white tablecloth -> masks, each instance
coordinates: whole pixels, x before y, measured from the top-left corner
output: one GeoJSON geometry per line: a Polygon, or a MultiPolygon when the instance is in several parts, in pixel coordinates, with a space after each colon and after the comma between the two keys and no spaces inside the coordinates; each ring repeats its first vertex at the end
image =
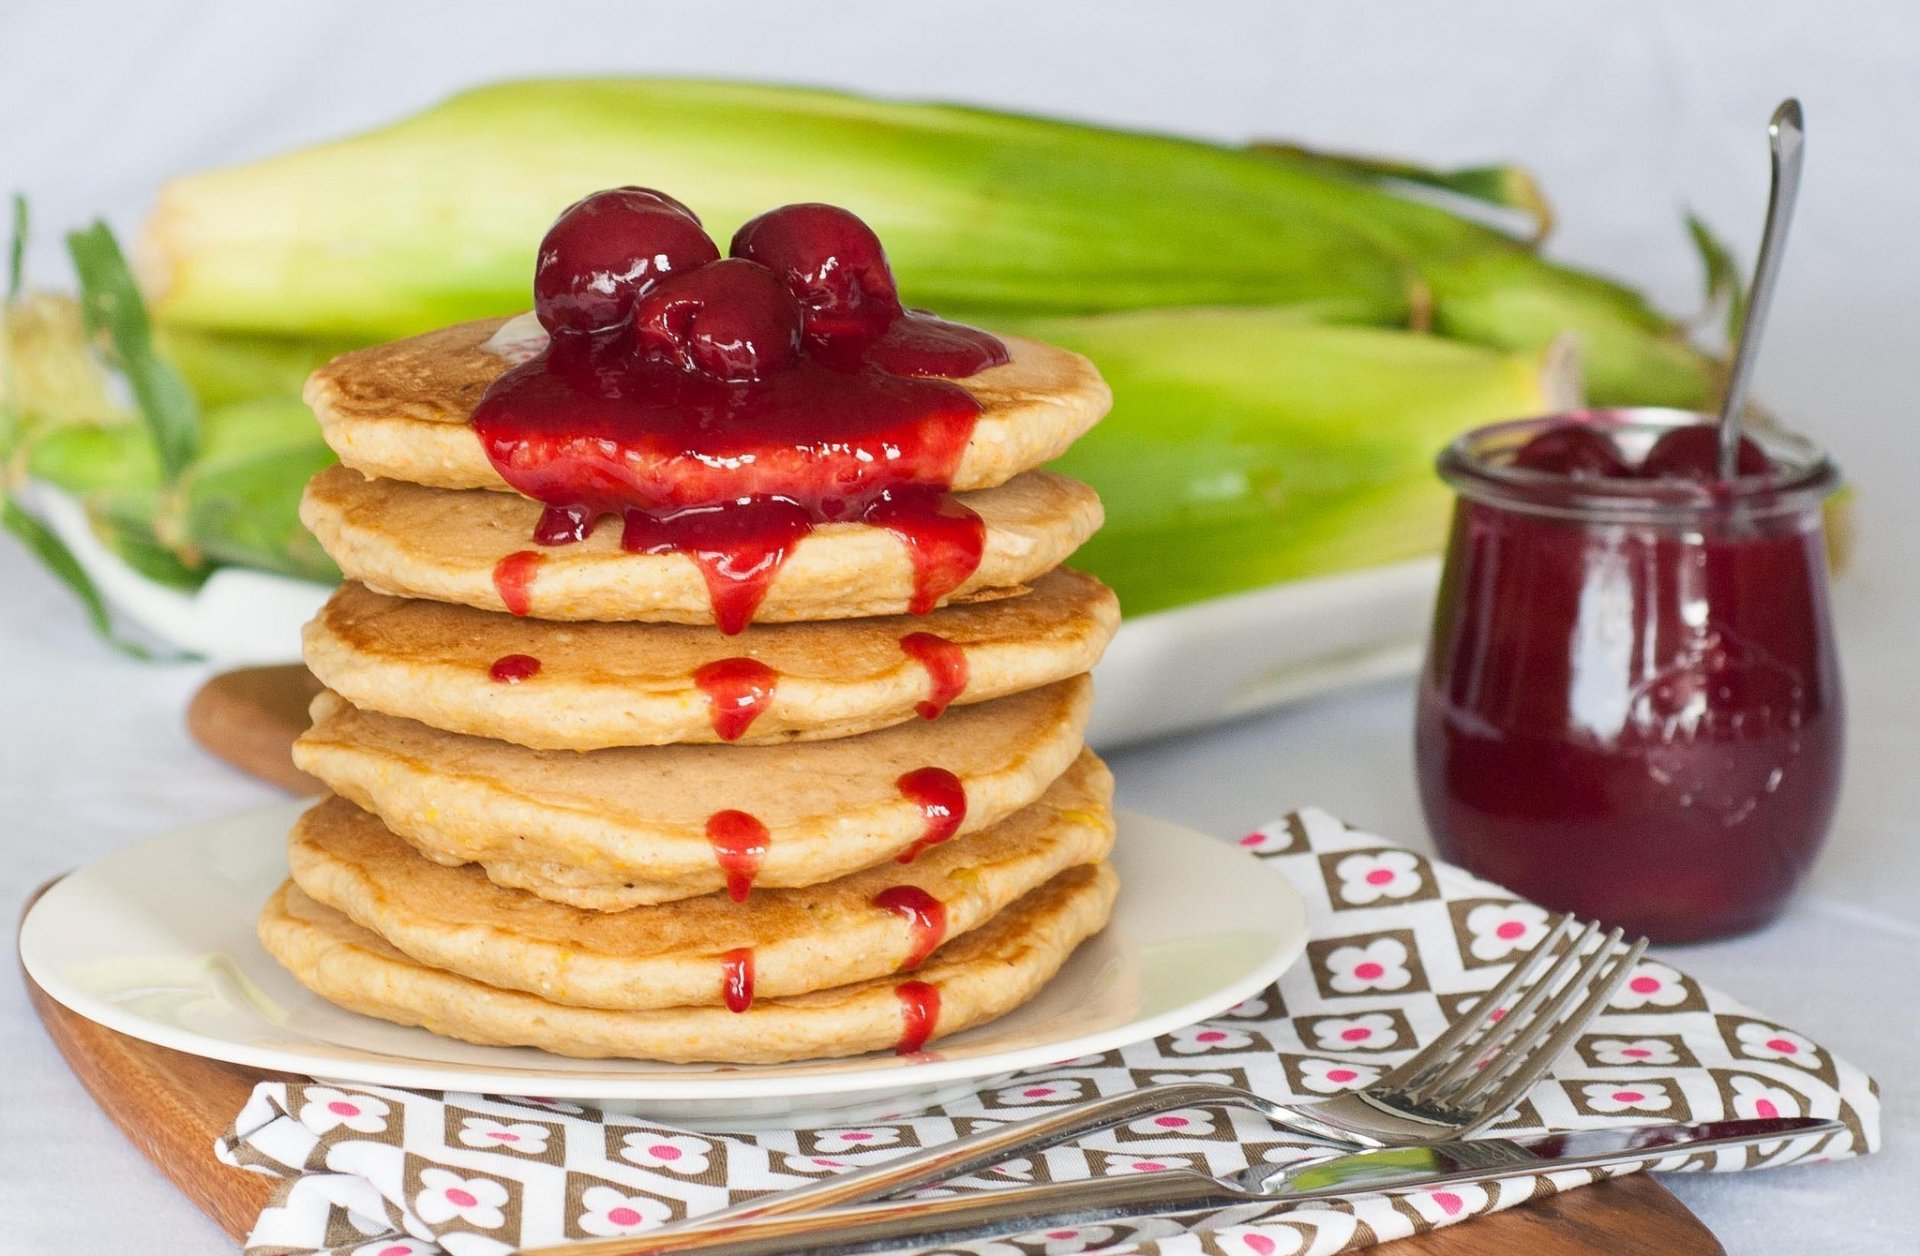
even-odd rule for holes
{"type": "MultiPolygon", "coordinates": [[[[0,188],[27,190],[46,226],[32,258],[43,283],[63,282],[56,233],[104,210],[122,227],[137,220],[160,177],[367,125],[485,77],[582,69],[658,70],[842,82],[884,92],[968,98],[1222,136],[1265,134],[1463,162],[1518,156],[1540,171],[1561,212],[1560,252],[1635,277],[1678,309],[1698,288],[1674,208],[1691,203],[1743,246],[1757,235],[1765,179],[1759,126],[1779,95],[1801,92],[1811,118],[1808,180],[1760,393],[1830,441],[1862,492],[1867,551],[1840,602],[1852,707],[1849,781],[1831,848],[1790,916],[1761,935],[1673,954],[1689,971],[1808,1031],[1880,1077],[1887,1091],[1886,1151],[1862,1163],[1672,1184],[1736,1252],[1907,1251],[1920,1225],[1920,1112],[1908,1089],[1920,1074],[1920,824],[1913,814],[1920,763],[1914,624],[1920,616],[1920,525],[1912,402],[1920,265],[1910,219],[1920,181],[1907,120],[1920,108],[1920,20],[1908,0],[1851,0],[1820,15],[1734,3],[1532,6],[1490,1],[1440,6],[1222,5],[1209,8],[966,0],[901,7],[873,0],[833,7],[837,26],[816,5],[598,6],[588,46],[540,6],[522,3],[261,5],[177,1],[94,7],[20,0],[0,14],[0,188]]],[[[167,828],[271,801],[271,791],[206,758],[184,738],[179,715],[201,672],[131,663],[96,643],[69,598],[9,543],[0,544],[0,909],[61,870],[167,828]]],[[[0,1253],[58,1256],[127,1251],[153,1256],[224,1251],[223,1238],[134,1153],[84,1096],[32,1019],[17,981],[0,978],[0,1253]]],[[[1409,693],[1390,684],[1116,758],[1125,803],[1229,836],[1297,804],[1318,803],[1383,834],[1420,835],[1409,764],[1409,693]]]]}
{"type": "MultiPolygon", "coordinates": [[[[1837,831],[1812,885],[1784,921],[1755,937],[1671,951],[1675,964],[1808,1032],[1878,1076],[1887,1092],[1886,1151],[1871,1160],[1750,1177],[1670,1181],[1736,1253],[1807,1250],[1797,1241],[1850,1225],[1865,1251],[1890,1251],[1920,1223],[1920,1200],[1903,1187],[1920,1175],[1920,1120],[1907,1079],[1920,1074],[1914,971],[1920,932],[1920,849],[1911,812],[1913,766],[1920,758],[1909,674],[1911,583],[1889,589],[1873,571],[1854,582],[1843,595],[1852,708],[1849,780],[1837,831]],[[1776,1208],[1789,1195],[1796,1213],[1782,1225],[1776,1208]],[[1755,1216],[1764,1193],[1771,1219],[1755,1216]]],[[[180,711],[203,672],[194,666],[147,666],[112,655],[90,637],[67,597],[12,547],[0,550],[0,808],[5,858],[0,864],[0,904],[18,904],[34,886],[76,864],[169,827],[273,801],[279,795],[203,755],[182,732],[180,711]]],[[[74,1081],[35,1021],[17,981],[0,982],[0,1107],[11,1129],[0,1141],[0,1252],[61,1256],[117,1251],[159,1256],[223,1250],[222,1237],[125,1143],[74,1081]]],[[[1114,758],[1122,802],[1229,836],[1298,803],[1317,803],[1375,831],[1411,837],[1422,832],[1409,768],[1409,690],[1396,682],[1173,743],[1131,750],[1114,758]]]]}

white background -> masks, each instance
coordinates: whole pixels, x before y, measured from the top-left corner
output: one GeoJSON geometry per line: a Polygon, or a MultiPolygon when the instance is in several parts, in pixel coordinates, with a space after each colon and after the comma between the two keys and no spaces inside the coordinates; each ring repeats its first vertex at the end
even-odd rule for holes
{"type": "MultiPolygon", "coordinates": [[[[167,174],[267,153],[377,123],[473,82],[523,73],[650,71],[760,77],[1033,109],[1226,139],[1272,136],[1452,164],[1513,158],[1537,171],[1561,213],[1555,251],[1644,285],[1674,309],[1690,309],[1699,279],[1678,223],[1683,205],[1698,209],[1749,256],[1764,205],[1764,119],[1782,95],[1800,94],[1810,119],[1808,179],[1759,386],[1763,398],[1829,443],[1860,491],[1864,551],[1839,600],[1853,717],[1848,788],[1830,851],[1794,912],[1762,936],[1674,953],[1675,962],[1816,1036],[1878,1074],[1889,1094],[1889,1150],[1877,1160],[1742,1179],[1673,1183],[1734,1251],[1909,1250],[1920,1221],[1916,1110],[1920,857],[1915,837],[1914,613],[1920,612],[1913,365],[1920,356],[1920,10],[1909,0],[1813,4],[1704,2],[1470,3],[968,3],[486,4],[416,3],[94,4],[0,2],[0,188],[28,192],[43,232],[31,260],[39,282],[66,283],[54,234],[100,213],[129,229],[167,174]]],[[[203,758],[184,739],[178,716],[199,672],[126,663],[94,643],[71,603],[12,546],[0,542],[0,905],[76,862],[170,826],[270,800],[270,792],[203,758]]],[[[48,1256],[107,1251],[223,1251],[226,1242],[136,1157],[78,1093],[10,982],[0,981],[0,1250],[48,1256]]],[[[1124,802],[1229,835],[1295,804],[1320,803],[1378,831],[1420,838],[1408,760],[1409,692],[1390,683],[1221,731],[1128,753],[1116,760],[1124,802]]]]}

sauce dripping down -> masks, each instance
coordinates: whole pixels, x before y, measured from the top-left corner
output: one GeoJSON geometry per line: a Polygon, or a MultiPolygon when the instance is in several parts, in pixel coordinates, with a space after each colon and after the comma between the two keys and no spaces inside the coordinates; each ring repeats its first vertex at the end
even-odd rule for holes
{"type": "Polygon", "coordinates": [[[964,650],[946,638],[930,632],[914,632],[900,639],[900,647],[924,668],[928,676],[929,690],[927,698],[916,705],[916,712],[923,720],[937,719],[965,689],[969,679],[969,665],[964,650]]]}
{"type": "Polygon", "coordinates": [[[797,543],[822,523],[854,522],[884,528],[903,542],[913,565],[912,613],[925,614],[967,579],[980,564],[985,532],[981,519],[948,492],[981,411],[972,393],[939,374],[964,373],[1007,360],[1004,348],[983,333],[907,311],[876,336],[808,337],[795,360],[754,380],[715,379],[641,350],[630,327],[554,334],[541,352],[495,379],[473,414],[472,425],[493,467],[512,488],[547,505],[532,538],[544,547],[584,541],[604,513],[623,516],[622,547],[630,552],[687,555],[702,571],[717,626],[730,635],[746,627],[797,543]]]}
{"type": "Polygon", "coordinates": [[[536,676],[543,666],[538,658],[523,654],[510,654],[501,657],[492,664],[489,670],[490,678],[497,683],[516,684],[536,676]]]}
{"type": "Polygon", "coordinates": [[[754,996],[754,951],[749,946],[728,951],[722,957],[723,978],[722,982],[724,1002],[729,1011],[737,1014],[745,1012],[751,1007],[754,996]]]}
{"type": "Polygon", "coordinates": [[[527,616],[531,608],[531,590],[537,570],[545,557],[536,551],[523,550],[508,555],[497,562],[492,572],[492,582],[506,609],[515,616],[527,616]]]}
{"type": "Polygon", "coordinates": [[[912,933],[912,948],[901,967],[905,970],[917,969],[945,940],[947,926],[946,909],[942,902],[920,887],[902,884],[885,890],[872,900],[874,906],[901,916],[909,922],[912,933]]]}
{"type": "Polygon", "coordinates": [[[706,824],[706,832],[720,867],[725,874],[727,892],[733,901],[742,902],[747,899],[770,841],[769,832],[760,821],[748,813],[737,810],[724,810],[711,815],[706,824]]]}
{"type": "Polygon", "coordinates": [[[721,741],[732,742],[741,738],[772,701],[779,677],[775,669],[750,657],[733,657],[708,663],[695,670],[693,680],[708,701],[711,724],[721,741]]]}
{"type": "Polygon", "coordinates": [[[904,797],[919,807],[924,823],[922,835],[897,858],[899,863],[910,863],[927,848],[952,838],[966,818],[967,802],[964,785],[954,773],[937,767],[923,767],[904,774],[897,780],[897,785],[904,797]]]}
{"type": "Polygon", "coordinates": [[[897,1054],[911,1054],[922,1049],[935,1033],[941,1007],[940,991],[937,986],[925,982],[911,981],[897,986],[894,992],[902,1007],[903,1032],[895,1047],[897,1054]]]}

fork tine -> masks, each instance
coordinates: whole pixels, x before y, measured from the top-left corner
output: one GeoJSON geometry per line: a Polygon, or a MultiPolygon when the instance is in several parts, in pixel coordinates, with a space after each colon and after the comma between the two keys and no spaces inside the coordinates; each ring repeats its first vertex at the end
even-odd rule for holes
{"type": "Polygon", "coordinates": [[[1605,984],[1604,974],[1617,972],[1623,931],[1616,929],[1610,932],[1547,1006],[1543,1006],[1514,1039],[1486,1061],[1484,1066],[1452,1087],[1443,1102],[1471,1111],[1478,1098],[1493,1090],[1506,1076],[1535,1059],[1535,1051],[1544,1043],[1560,1036],[1563,1015],[1570,1009],[1589,1001],[1594,989],[1605,984]]]}
{"type": "Polygon", "coordinates": [[[1481,1093],[1516,1060],[1525,1058],[1530,1049],[1555,1026],[1564,1010],[1584,996],[1612,956],[1622,935],[1618,928],[1602,939],[1590,955],[1583,956],[1587,943],[1599,935],[1599,925],[1593,924],[1581,935],[1578,946],[1552,975],[1529,991],[1528,996],[1501,1023],[1501,1029],[1511,1032],[1482,1045],[1477,1059],[1464,1061],[1443,1084],[1436,1082],[1423,1094],[1425,1100],[1462,1108],[1469,1107],[1471,1095],[1481,1093]]]}
{"type": "Polygon", "coordinates": [[[1587,924],[1570,942],[1568,948],[1538,980],[1531,982],[1517,1002],[1499,1020],[1491,1020],[1475,1032],[1438,1070],[1416,1080],[1408,1093],[1416,1102],[1430,1101],[1478,1068],[1491,1051],[1510,1038],[1518,1039],[1530,1029],[1534,1010],[1582,966],[1582,953],[1599,933],[1598,924],[1587,924]]]}
{"type": "Polygon", "coordinates": [[[1499,1088],[1473,1105],[1480,1114],[1454,1136],[1463,1138],[1500,1119],[1541,1076],[1546,1073],[1571,1043],[1607,1005],[1638,964],[1648,946],[1647,938],[1639,938],[1617,961],[1607,975],[1596,983],[1587,997],[1549,1038],[1499,1069],[1499,1088]]]}
{"type": "Polygon", "coordinates": [[[1419,1052],[1376,1082],[1375,1086],[1398,1089],[1403,1088],[1431,1069],[1446,1063],[1458,1045],[1481,1028],[1491,1014],[1523,983],[1529,980],[1542,961],[1552,954],[1569,929],[1577,923],[1571,915],[1561,917],[1535,947],[1515,963],[1508,976],[1463,1012],[1437,1037],[1419,1052]]]}

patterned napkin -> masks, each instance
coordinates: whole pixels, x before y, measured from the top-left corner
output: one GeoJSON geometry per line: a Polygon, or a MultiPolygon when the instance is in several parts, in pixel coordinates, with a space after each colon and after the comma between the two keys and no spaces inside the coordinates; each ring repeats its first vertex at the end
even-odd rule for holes
{"type": "MultiPolygon", "coordinates": [[[[1215,1019],[1130,1047],[987,1083],[977,1094],[909,1119],[849,1127],[706,1135],[533,1097],[497,1098],[356,1086],[262,1083],[217,1149],[223,1161],[284,1178],[248,1240],[249,1256],[495,1256],[521,1247],[641,1231],[1067,1103],[1163,1081],[1220,1080],[1275,1098],[1313,1098],[1368,1083],[1434,1034],[1544,934],[1549,913],[1456,868],[1428,860],[1316,811],[1300,812],[1243,837],[1240,844],[1283,871],[1310,905],[1308,956],[1270,989],[1215,1019]]],[[[1569,1054],[1498,1129],[1514,1132],[1779,1115],[1839,1115],[1848,1131],[1754,1153],[1743,1150],[1672,1157],[1661,1168],[1731,1170],[1861,1154],[1878,1146],[1878,1095],[1873,1081],[1811,1040],[1650,959],[1569,1054]]],[[[1252,1207],[1204,1218],[1065,1229],[967,1248],[980,1256],[1043,1256],[1090,1251],[1271,1256],[1349,1252],[1595,1181],[1584,1169],[1482,1186],[1364,1195],[1284,1211],[1252,1207]]],[[[1187,1110],[1140,1121],[943,1187],[955,1191],[1190,1167],[1221,1173],[1308,1155],[1309,1146],[1246,1111],[1187,1110]]]]}

